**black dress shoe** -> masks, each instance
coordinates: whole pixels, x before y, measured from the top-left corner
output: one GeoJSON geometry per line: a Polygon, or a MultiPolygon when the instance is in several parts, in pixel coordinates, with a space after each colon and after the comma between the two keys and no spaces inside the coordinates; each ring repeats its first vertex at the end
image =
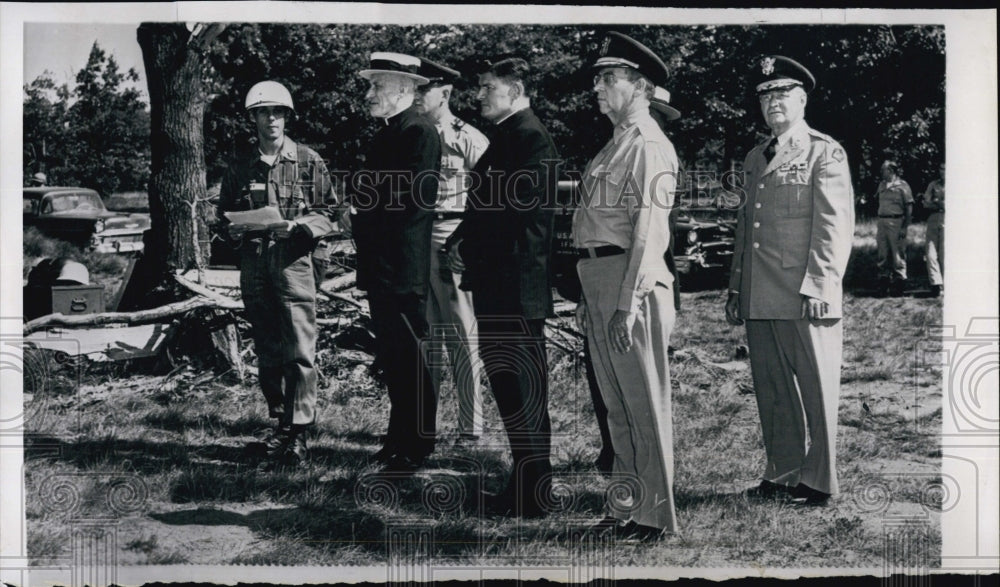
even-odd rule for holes
{"type": "Polygon", "coordinates": [[[616,518],[608,516],[598,522],[589,526],[588,531],[593,534],[602,534],[608,532],[613,532],[624,526],[624,522],[616,518]]]}
{"type": "Polygon", "coordinates": [[[402,473],[407,474],[415,472],[423,466],[424,462],[424,458],[415,458],[407,455],[399,454],[395,454],[386,461],[382,471],[389,473],[402,473]]]}
{"type": "Polygon", "coordinates": [[[308,450],[304,431],[294,435],[286,447],[285,451],[279,459],[284,466],[296,467],[305,464],[308,460],[308,450]]]}
{"type": "Polygon", "coordinates": [[[792,505],[803,507],[818,507],[827,505],[831,497],[831,494],[819,491],[800,483],[792,491],[792,505]]]}
{"type": "Polygon", "coordinates": [[[630,520],[627,524],[616,528],[616,538],[624,542],[654,542],[666,536],[666,532],[662,529],[654,527],[639,524],[630,520]]]}
{"type": "Polygon", "coordinates": [[[496,494],[484,491],[477,495],[477,510],[484,515],[494,516],[517,517],[528,519],[535,519],[545,517],[548,513],[536,501],[519,499],[507,491],[496,494]]]}
{"type": "Polygon", "coordinates": [[[395,456],[396,450],[390,446],[386,445],[369,457],[369,461],[385,465],[395,456]]]}
{"type": "Polygon", "coordinates": [[[514,500],[507,492],[495,493],[485,491],[481,491],[477,494],[475,507],[480,514],[495,516],[512,516],[514,513],[514,500]]]}
{"type": "Polygon", "coordinates": [[[265,457],[270,460],[277,460],[282,456],[292,439],[292,431],[290,426],[276,426],[263,441],[265,457]]]}
{"type": "Polygon", "coordinates": [[[771,482],[767,480],[762,480],[758,486],[747,490],[743,493],[749,498],[756,499],[772,499],[787,496],[791,490],[789,487],[771,482]]]}

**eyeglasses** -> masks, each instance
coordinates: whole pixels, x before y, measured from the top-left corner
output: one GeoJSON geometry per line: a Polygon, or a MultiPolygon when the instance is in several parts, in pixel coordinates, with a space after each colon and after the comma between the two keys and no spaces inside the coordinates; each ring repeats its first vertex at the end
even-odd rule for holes
{"type": "Polygon", "coordinates": [[[598,74],[593,77],[593,83],[595,86],[601,83],[608,87],[613,87],[619,80],[623,80],[626,78],[620,78],[613,73],[615,72],[607,71],[598,74]]]}
{"type": "Polygon", "coordinates": [[[791,93],[788,91],[777,91],[773,92],[770,92],[759,95],[760,104],[765,105],[773,101],[785,101],[791,97],[791,93]]]}

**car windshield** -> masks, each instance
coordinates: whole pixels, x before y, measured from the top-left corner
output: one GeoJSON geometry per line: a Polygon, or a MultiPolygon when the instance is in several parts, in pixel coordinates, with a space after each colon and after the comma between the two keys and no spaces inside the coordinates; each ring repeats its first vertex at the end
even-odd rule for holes
{"type": "Polygon", "coordinates": [[[51,197],[47,212],[56,213],[66,213],[64,212],[103,210],[104,208],[103,203],[96,193],[74,193],[56,194],[51,197]]]}

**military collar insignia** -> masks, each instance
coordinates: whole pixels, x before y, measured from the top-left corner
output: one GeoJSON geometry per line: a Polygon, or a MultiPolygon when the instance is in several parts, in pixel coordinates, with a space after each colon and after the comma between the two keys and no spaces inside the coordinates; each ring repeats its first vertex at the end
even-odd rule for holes
{"type": "Polygon", "coordinates": [[[763,75],[771,75],[774,71],[775,57],[763,57],[760,63],[763,75]]]}

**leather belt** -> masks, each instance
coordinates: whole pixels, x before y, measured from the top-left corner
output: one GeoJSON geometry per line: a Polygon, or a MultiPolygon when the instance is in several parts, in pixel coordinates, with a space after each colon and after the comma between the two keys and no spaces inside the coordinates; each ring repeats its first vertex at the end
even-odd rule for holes
{"type": "Polygon", "coordinates": [[[889,219],[899,219],[904,217],[904,215],[902,214],[896,214],[894,215],[881,215],[877,216],[880,218],[889,219]]]}
{"type": "Polygon", "coordinates": [[[605,246],[581,248],[576,249],[578,256],[582,258],[597,258],[623,254],[626,252],[623,248],[613,245],[609,245],[605,246]]]}
{"type": "Polygon", "coordinates": [[[452,211],[450,212],[435,212],[433,217],[437,220],[444,220],[459,219],[463,217],[463,213],[458,211],[452,211]]]}

